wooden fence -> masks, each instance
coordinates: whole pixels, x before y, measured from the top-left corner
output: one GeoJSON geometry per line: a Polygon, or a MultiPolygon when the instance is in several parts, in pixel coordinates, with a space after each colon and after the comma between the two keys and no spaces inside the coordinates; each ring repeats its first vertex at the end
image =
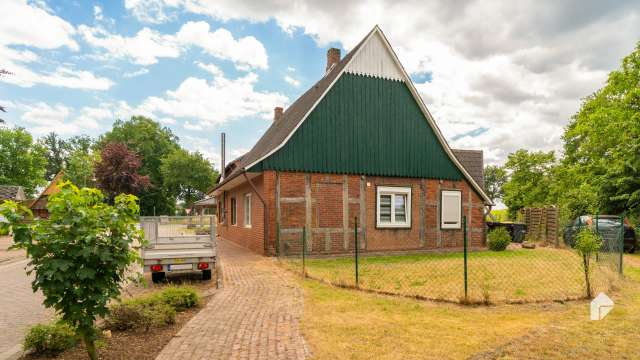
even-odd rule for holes
{"type": "Polygon", "coordinates": [[[555,246],[559,246],[559,231],[560,227],[559,220],[559,211],[557,207],[552,206],[550,207],[525,208],[520,210],[520,217],[527,226],[527,232],[525,238],[528,241],[542,241],[555,246]]]}

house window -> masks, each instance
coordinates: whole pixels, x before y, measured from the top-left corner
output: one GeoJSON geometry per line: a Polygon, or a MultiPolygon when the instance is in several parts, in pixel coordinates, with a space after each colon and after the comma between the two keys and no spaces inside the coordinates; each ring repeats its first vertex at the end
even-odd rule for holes
{"type": "Polygon", "coordinates": [[[225,223],[226,217],[226,210],[224,204],[224,194],[221,199],[218,202],[218,222],[222,224],[225,223]]]}
{"type": "Polygon", "coordinates": [[[377,188],[377,219],[376,223],[378,228],[409,228],[411,225],[411,187],[385,187],[381,186],[377,188]]]}
{"type": "Polygon", "coordinates": [[[237,207],[236,200],[235,198],[231,198],[231,225],[237,225],[237,207]]]}
{"type": "Polygon", "coordinates": [[[247,227],[251,227],[251,216],[252,206],[251,201],[252,197],[250,193],[244,195],[244,226],[247,227]]]}
{"type": "Polygon", "coordinates": [[[441,229],[461,229],[462,217],[462,193],[458,190],[443,190],[441,193],[441,229]]]}

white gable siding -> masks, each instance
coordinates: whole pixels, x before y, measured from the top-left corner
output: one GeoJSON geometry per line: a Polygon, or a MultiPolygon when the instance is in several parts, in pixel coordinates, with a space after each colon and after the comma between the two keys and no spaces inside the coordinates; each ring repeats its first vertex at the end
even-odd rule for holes
{"type": "Polygon", "coordinates": [[[378,32],[375,32],[371,38],[365,43],[354,58],[350,62],[345,69],[345,72],[356,74],[365,75],[401,81],[404,80],[404,76],[383,40],[378,32]]]}

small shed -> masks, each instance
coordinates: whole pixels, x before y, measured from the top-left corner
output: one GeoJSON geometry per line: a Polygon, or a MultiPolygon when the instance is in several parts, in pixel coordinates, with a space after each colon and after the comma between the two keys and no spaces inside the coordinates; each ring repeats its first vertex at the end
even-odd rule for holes
{"type": "Polygon", "coordinates": [[[208,215],[216,213],[216,201],[215,197],[209,197],[204,199],[194,202],[192,206],[193,211],[193,215],[208,215]]]}
{"type": "Polygon", "coordinates": [[[60,190],[57,184],[63,180],[64,173],[61,170],[38,197],[30,206],[31,211],[35,217],[44,218],[48,218],[49,215],[47,207],[48,203],[48,197],[60,191],[60,190]]]}
{"type": "Polygon", "coordinates": [[[10,200],[18,202],[22,202],[27,200],[26,195],[22,186],[10,185],[0,185],[0,203],[1,203],[7,200],[10,200]]]}

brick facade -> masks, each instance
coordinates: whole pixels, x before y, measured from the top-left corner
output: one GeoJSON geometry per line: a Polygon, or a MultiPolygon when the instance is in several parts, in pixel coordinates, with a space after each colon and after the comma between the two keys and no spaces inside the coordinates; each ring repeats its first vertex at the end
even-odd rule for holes
{"type": "MultiPolygon", "coordinates": [[[[264,207],[259,197],[253,190],[249,183],[245,182],[243,184],[225,193],[225,205],[219,210],[226,212],[224,222],[219,222],[223,219],[218,212],[219,223],[217,225],[217,233],[222,237],[226,239],[232,240],[238,244],[255,252],[264,253],[264,244],[263,240],[264,236],[264,207]],[[245,212],[244,205],[244,195],[251,193],[251,226],[247,227],[244,223],[244,216],[245,212]],[[237,214],[237,221],[234,226],[231,222],[231,199],[236,198],[237,214]]],[[[263,183],[264,175],[251,180],[262,196],[264,187],[263,183]]]]}
{"type": "Polygon", "coordinates": [[[441,230],[439,224],[440,191],[450,189],[462,190],[462,215],[467,217],[467,227],[470,247],[482,247],[485,243],[484,205],[482,199],[466,181],[455,181],[426,179],[375,177],[351,175],[317,174],[265,171],[262,176],[252,180],[268,205],[269,228],[267,245],[264,241],[264,219],[263,206],[258,196],[252,196],[252,228],[243,228],[243,195],[253,190],[246,182],[226,193],[227,222],[219,226],[219,235],[262,254],[266,246],[268,255],[275,254],[277,245],[281,252],[298,252],[301,245],[302,227],[307,227],[307,251],[312,254],[339,254],[353,251],[355,246],[354,236],[355,216],[359,218],[358,234],[361,250],[370,252],[442,250],[463,247],[463,230],[441,230]],[[376,186],[410,186],[412,191],[411,208],[411,227],[407,229],[377,229],[376,224],[376,186]],[[237,199],[238,213],[238,222],[236,226],[230,225],[230,200],[233,196],[237,199]]]}

